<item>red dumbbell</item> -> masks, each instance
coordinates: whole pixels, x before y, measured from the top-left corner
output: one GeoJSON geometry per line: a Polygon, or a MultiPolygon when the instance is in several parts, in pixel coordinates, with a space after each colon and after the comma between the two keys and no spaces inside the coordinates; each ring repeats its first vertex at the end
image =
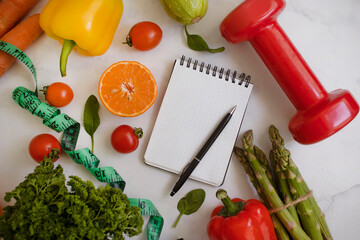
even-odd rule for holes
{"type": "Polygon", "coordinates": [[[245,0],[224,19],[220,26],[220,30],[224,38],[232,43],[238,43],[244,41],[249,41],[286,94],[297,110],[297,114],[289,121],[289,129],[296,141],[305,144],[315,143],[328,137],[342,128],[354,118],[359,111],[359,105],[349,91],[345,90],[336,90],[330,93],[326,91],[310,68],[275,19],[282,11],[285,7],[285,0],[245,0]]]}

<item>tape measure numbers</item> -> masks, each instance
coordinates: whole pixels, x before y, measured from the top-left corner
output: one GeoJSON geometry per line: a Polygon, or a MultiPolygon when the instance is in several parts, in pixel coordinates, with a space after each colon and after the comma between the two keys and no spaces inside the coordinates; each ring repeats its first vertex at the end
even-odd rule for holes
{"type": "Polygon", "coordinates": [[[160,236],[162,228],[163,228],[164,221],[160,214],[155,207],[152,202],[146,199],[134,198],[130,198],[130,205],[139,207],[141,210],[141,215],[146,215],[150,216],[149,223],[148,223],[146,232],[148,239],[154,240],[158,239],[158,236],[160,236]]]}
{"type": "MultiPolygon", "coordinates": [[[[76,121],[67,115],[62,113],[59,109],[42,102],[37,96],[37,87],[35,89],[35,93],[24,87],[18,87],[13,92],[12,99],[23,108],[28,110],[33,114],[43,119],[43,124],[58,132],[63,132],[61,143],[62,150],[76,163],[85,166],[94,177],[100,181],[108,184],[112,187],[124,190],[126,183],[113,167],[99,167],[100,161],[91,151],[89,148],[86,148],[75,150],[80,130],[80,124],[76,121]]],[[[159,240],[164,221],[160,214],[152,202],[146,199],[129,198],[130,205],[140,207],[142,215],[149,215],[150,217],[147,226],[146,234],[148,240],[159,240]]],[[[24,54],[21,50],[14,46],[5,42],[0,42],[0,49],[10,54],[18,59],[22,62],[29,68],[33,75],[37,85],[36,70],[29,57],[24,54]]]]}
{"type": "Polygon", "coordinates": [[[0,50],[1,50],[13,56],[19,60],[24,64],[27,66],[27,67],[31,72],[35,80],[35,90],[34,92],[37,97],[38,92],[38,88],[36,69],[33,63],[29,57],[21,50],[15,46],[9,43],[2,41],[0,41],[0,50]]]}

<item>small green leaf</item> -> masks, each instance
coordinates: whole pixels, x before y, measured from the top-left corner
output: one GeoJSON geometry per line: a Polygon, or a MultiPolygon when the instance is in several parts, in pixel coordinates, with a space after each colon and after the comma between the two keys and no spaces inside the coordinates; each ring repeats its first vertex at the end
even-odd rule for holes
{"type": "Polygon", "coordinates": [[[94,134],[100,124],[100,118],[98,113],[99,109],[99,103],[97,99],[94,95],[91,95],[87,100],[85,106],[83,118],[85,119],[83,120],[85,131],[91,136],[92,148],[92,152],[94,152],[94,134]]]}
{"type": "Polygon", "coordinates": [[[197,211],[201,206],[204,200],[206,195],[204,190],[202,189],[196,189],[191,191],[186,195],[186,196],[181,199],[180,200],[177,206],[177,207],[181,214],[182,213],[186,215],[189,215],[197,211]]]}
{"type": "Polygon", "coordinates": [[[177,219],[173,227],[175,228],[180,219],[182,215],[189,215],[195,212],[200,208],[204,201],[206,195],[204,190],[202,189],[195,189],[186,194],[186,196],[180,199],[177,205],[177,209],[179,210],[180,214],[177,219]]]}
{"type": "Polygon", "coordinates": [[[214,49],[210,49],[208,45],[201,36],[197,35],[189,34],[187,30],[187,26],[185,24],[185,31],[187,38],[187,43],[190,48],[196,51],[207,51],[211,53],[215,53],[222,52],[226,49],[223,47],[222,47],[214,49]]]}

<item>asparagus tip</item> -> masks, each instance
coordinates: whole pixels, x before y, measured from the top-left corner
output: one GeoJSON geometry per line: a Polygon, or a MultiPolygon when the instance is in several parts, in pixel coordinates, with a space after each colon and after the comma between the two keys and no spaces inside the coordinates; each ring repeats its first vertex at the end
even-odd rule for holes
{"type": "Polygon", "coordinates": [[[270,140],[273,144],[274,141],[278,141],[281,145],[284,145],[284,139],[281,137],[279,132],[277,128],[273,125],[272,124],[269,128],[269,132],[270,140]]]}
{"type": "Polygon", "coordinates": [[[243,137],[242,140],[242,141],[244,148],[252,147],[253,143],[253,131],[251,130],[249,130],[245,132],[243,137]]]}

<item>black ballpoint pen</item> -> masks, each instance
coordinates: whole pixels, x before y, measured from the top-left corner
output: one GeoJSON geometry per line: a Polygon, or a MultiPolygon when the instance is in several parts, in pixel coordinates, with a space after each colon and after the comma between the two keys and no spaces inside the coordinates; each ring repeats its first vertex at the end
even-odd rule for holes
{"type": "Polygon", "coordinates": [[[175,194],[182,186],[189,177],[201,160],[215,141],[227,124],[231,118],[236,108],[236,106],[232,108],[230,112],[228,112],[219,124],[206,142],[195,157],[184,169],[175,185],[170,194],[170,196],[174,196],[175,194]]]}

